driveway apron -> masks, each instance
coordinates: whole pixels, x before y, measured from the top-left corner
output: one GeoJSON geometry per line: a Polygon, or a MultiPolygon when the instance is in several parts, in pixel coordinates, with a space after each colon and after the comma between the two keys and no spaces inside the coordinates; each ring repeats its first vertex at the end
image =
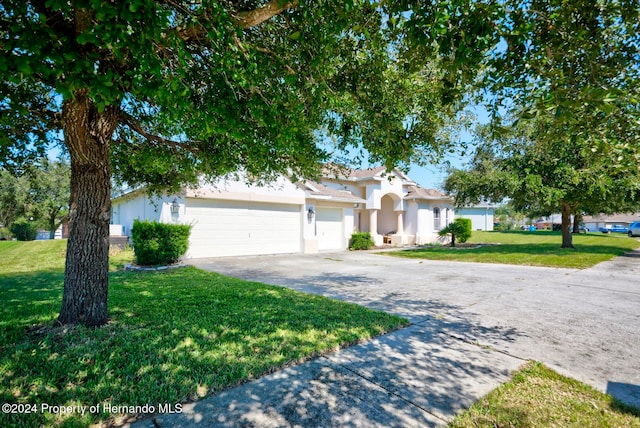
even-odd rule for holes
{"type": "Polygon", "coordinates": [[[407,317],[412,322],[411,326],[376,339],[281,371],[184,407],[182,414],[162,415],[137,425],[176,426],[437,426],[447,423],[460,411],[509,378],[510,373],[529,359],[541,361],[563,374],[576,378],[640,408],[640,257],[620,257],[584,270],[404,259],[366,252],[341,252],[310,255],[261,256],[190,260],[191,265],[244,279],[278,285],[342,300],[407,317]]]}

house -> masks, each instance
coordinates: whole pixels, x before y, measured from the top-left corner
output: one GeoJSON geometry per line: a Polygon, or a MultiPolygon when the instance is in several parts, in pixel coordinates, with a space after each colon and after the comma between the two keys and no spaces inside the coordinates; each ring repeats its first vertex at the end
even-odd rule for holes
{"type": "Polygon", "coordinates": [[[363,170],[353,170],[342,168],[326,169],[320,182],[308,181],[295,183],[284,177],[263,186],[246,183],[242,176],[222,178],[212,183],[202,183],[198,188],[185,190],[179,194],[152,198],[142,190],[131,191],[112,200],[112,233],[129,237],[134,219],[192,224],[187,258],[290,253],[315,253],[321,251],[346,249],[351,235],[354,231],[371,232],[376,245],[390,244],[397,246],[431,243],[439,240],[438,231],[454,219],[453,199],[437,190],[422,188],[398,169],[388,173],[383,167],[363,170]]]}
{"type": "Polygon", "coordinates": [[[472,223],[472,230],[485,231],[492,231],[494,227],[494,214],[495,204],[483,201],[478,204],[461,208],[456,211],[456,217],[469,218],[472,223]]]}
{"type": "Polygon", "coordinates": [[[598,231],[602,227],[617,225],[628,227],[631,222],[640,221],[640,212],[637,213],[627,214],[601,215],[595,216],[583,216],[582,221],[587,229],[590,231],[598,231]]]}

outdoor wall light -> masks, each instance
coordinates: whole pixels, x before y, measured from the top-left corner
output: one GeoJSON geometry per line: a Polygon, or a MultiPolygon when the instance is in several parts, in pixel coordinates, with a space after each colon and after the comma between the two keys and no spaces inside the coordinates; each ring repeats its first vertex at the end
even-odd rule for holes
{"type": "Polygon", "coordinates": [[[308,222],[310,223],[312,222],[315,215],[313,208],[309,208],[307,212],[307,214],[308,222]]]}
{"type": "Polygon", "coordinates": [[[170,211],[172,216],[178,216],[179,214],[180,209],[180,205],[175,197],[174,199],[170,206],[170,211]]]}

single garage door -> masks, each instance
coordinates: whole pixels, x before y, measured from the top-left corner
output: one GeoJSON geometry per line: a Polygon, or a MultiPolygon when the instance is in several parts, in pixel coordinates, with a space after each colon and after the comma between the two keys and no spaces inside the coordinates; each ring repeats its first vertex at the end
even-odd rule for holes
{"type": "Polygon", "coordinates": [[[287,253],[301,252],[301,218],[300,205],[262,203],[239,201],[213,200],[190,198],[186,199],[186,222],[193,224],[187,256],[192,258],[287,253]]]}
{"type": "Polygon", "coordinates": [[[318,240],[318,250],[340,250],[345,248],[346,246],[343,242],[343,233],[342,208],[335,208],[317,207],[316,214],[316,233],[318,240]]]}

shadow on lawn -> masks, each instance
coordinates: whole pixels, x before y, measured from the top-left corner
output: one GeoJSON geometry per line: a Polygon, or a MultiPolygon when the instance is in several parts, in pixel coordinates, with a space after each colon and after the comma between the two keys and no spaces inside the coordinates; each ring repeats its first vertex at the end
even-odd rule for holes
{"type": "MultiPolygon", "coordinates": [[[[0,342],[0,363],[4,373],[0,378],[0,397],[4,402],[59,405],[73,402],[79,405],[91,406],[108,402],[114,405],[139,406],[146,404],[187,402],[271,372],[277,369],[380,334],[405,325],[401,319],[317,296],[307,295],[283,288],[247,282],[187,267],[181,271],[140,273],[118,273],[111,276],[109,300],[111,322],[98,329],[80,327],[40,328],[54,325],[61,299],[62,277],[61,272],[43,272],[5,276],[0,287],[0,295],[5,303],[0,313],[3,336],[0,342]]],[[[0,415],[0,426],[25,425],[55,425],[63,421],[54,415],[39,412],[31,415],[0,415]]],[[[104,413],[86,415],[72,414],[67,422],[84,425],[115,416],[104,413]]]]}
{"type": "Polygon", "coordinates": [[[29,273],[3,274],[0,284],[0,299],[3,303],[0,307],[0,328],[3,332],[0,336],[0,347],[12,343],[23,335],[26,329],[35,327],[45,323],[53,323],[60,309],[63,285],[64,273],[59,270],[53,270],[29,273]]]}

